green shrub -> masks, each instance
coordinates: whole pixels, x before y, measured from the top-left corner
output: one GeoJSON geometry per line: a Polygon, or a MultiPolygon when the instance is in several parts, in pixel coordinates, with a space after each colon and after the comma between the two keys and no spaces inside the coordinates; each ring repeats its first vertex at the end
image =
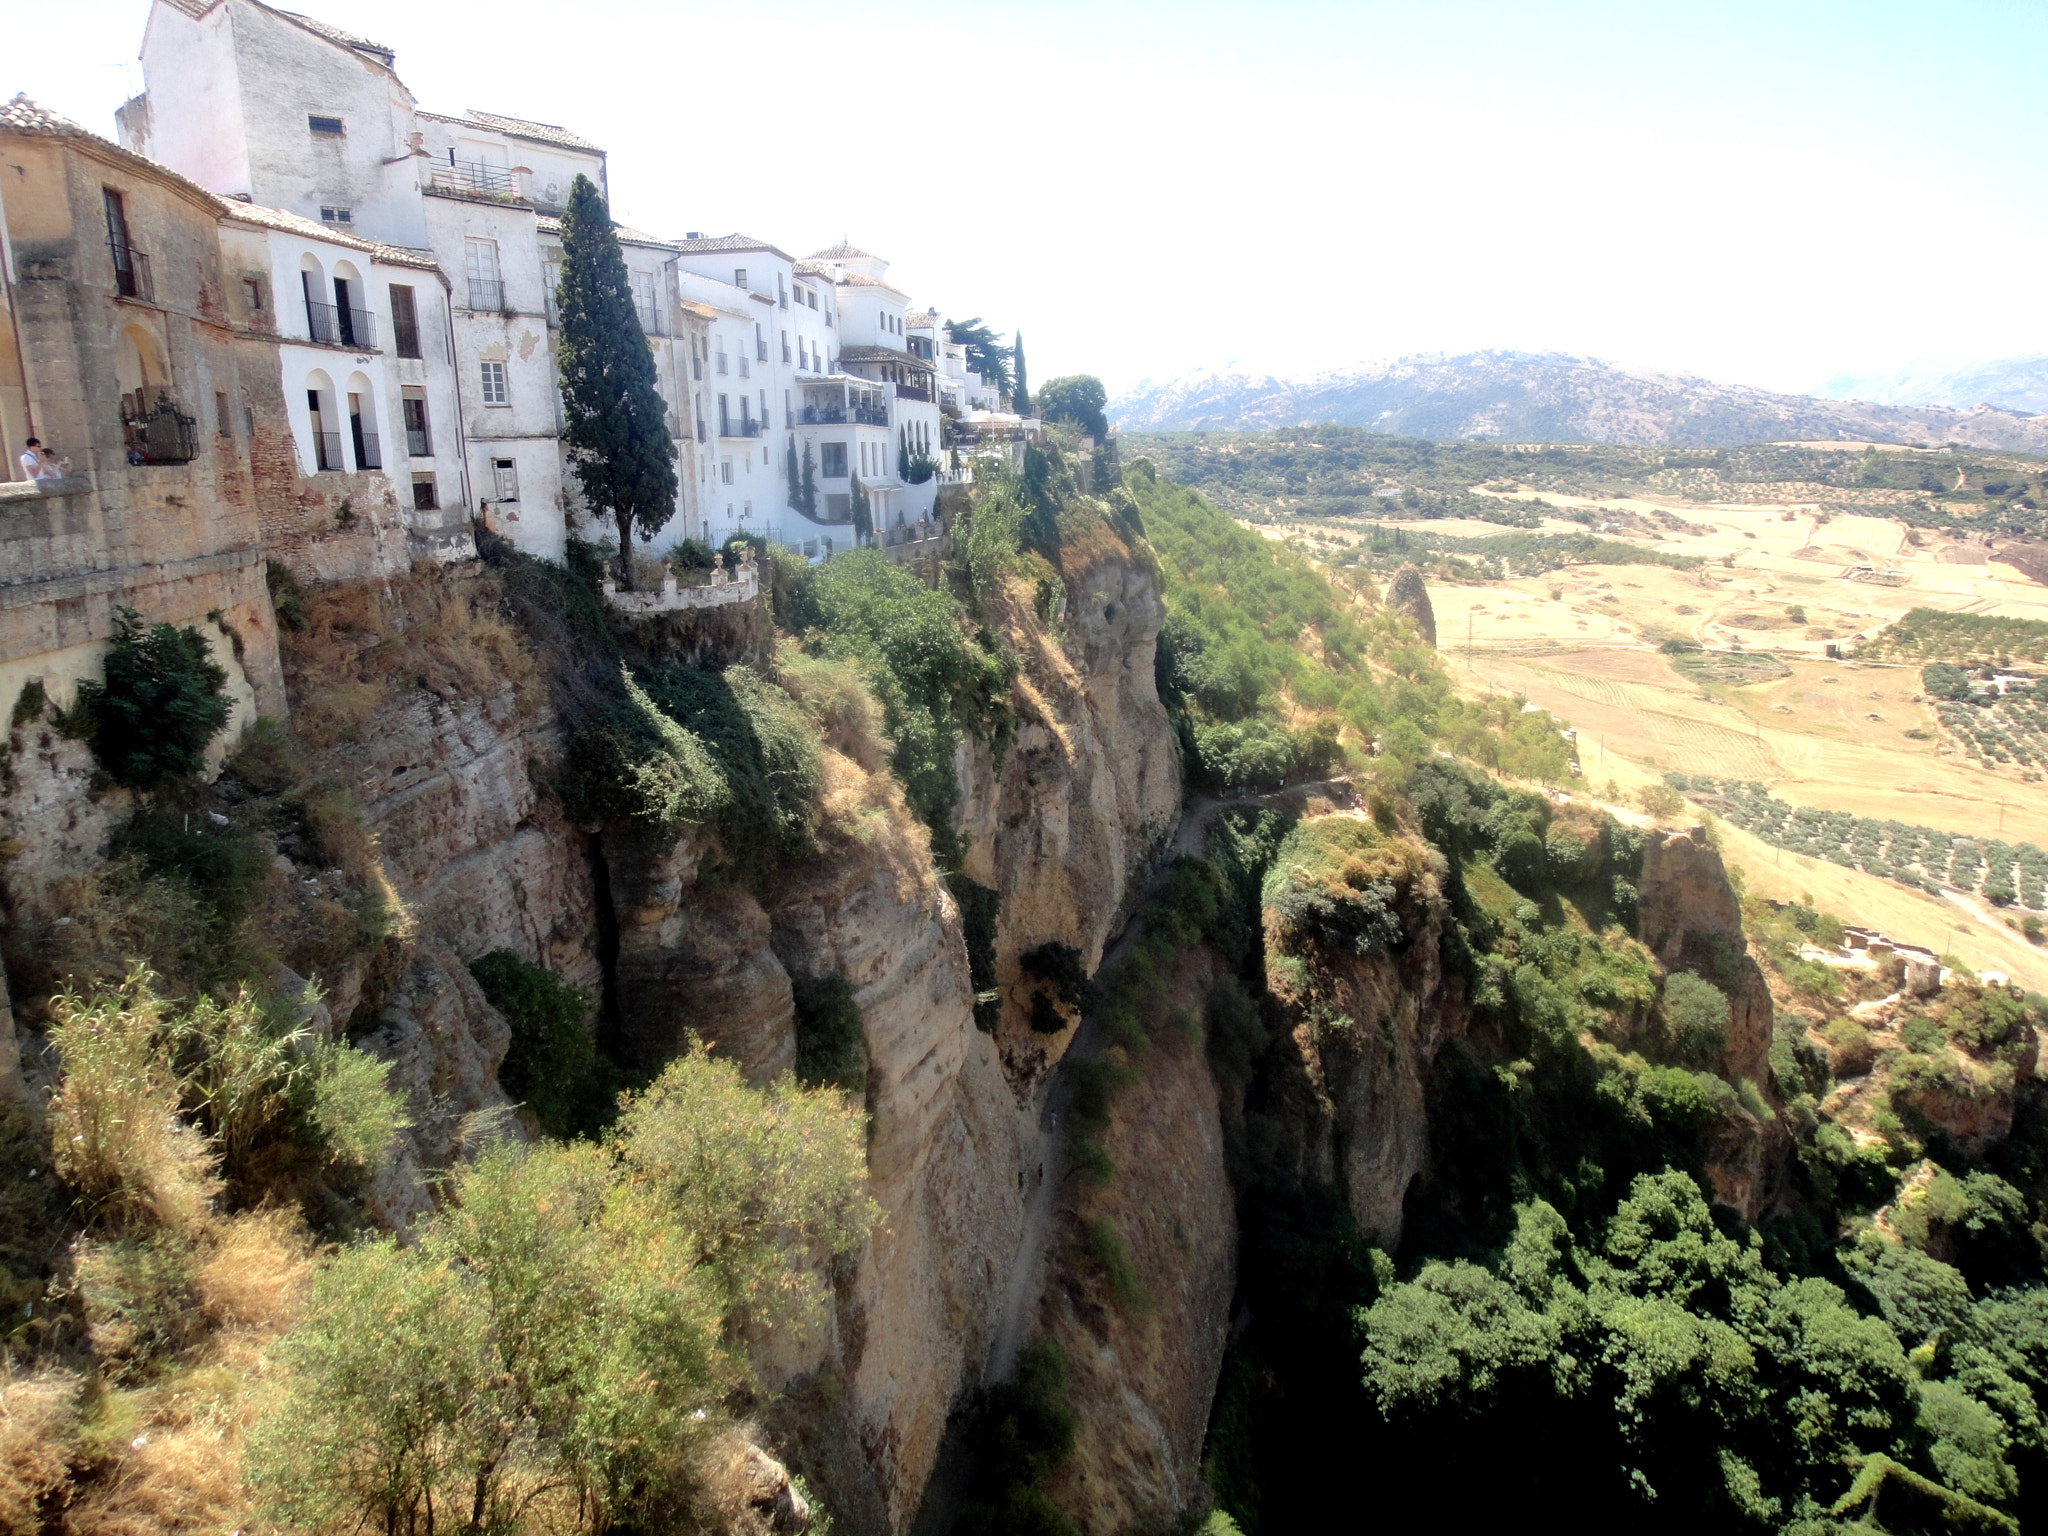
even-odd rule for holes
{"type": "Polygon", "coordinates": [[[815,976],[793,973],[791,979],[795,1016],[797,1079],[807,1087],[836,1087],[858,1098],[866,1093],[868,1065],[864,1020],[851,983],[842,974],[830,973],[815,976]]]}
{"type": "Polygon", "coordinates": [[[1102,1276],[1113,1304],[1122,1310],[1143,1312],[1151,1309],[1152,1301],[1138,1277],[1128,1244],[1112,1222],[1105,1217],[1094,1217],[1083,1224],[1083,1241],[1087,1254],[1102,1276]]]}
{"type": "Polygon", "coordinates": [[[1726,1049],[1726,1029],[1730,1016],[1730,1005],[1722,991],[1691,972],[1673,972],[1665,981],[1662,1004],[1667,1047],[1673,1059],[1694,1067],[1710,1067],[1720,1060],[1726,1049]]]}
{"type": "Polygon", "coordinates": [[[728,856],[744,864],[805,855],[811,847],[811,828],[823,781],[822,751],[817,730],[789,696],[746,667],[735,665],[721,673],[671,666],[653,668],[644,681],[649,699],[670,719],[708,746],[716,758],[728,792],[714,819],[728,856]]]}
{"type": "Polygon", "coordinates": [[[1254,1075],[1256,1063],[1271,1043],[1257,1003],[1236,977],[1226,975],[1213,982],[1206,999],[1205,1018],[1209,1059],[1219,1081],[1248,1086],[1254,1075]]]}
{"type": "Polygon", "coordinates": [[[320,1040],[309,1050],[308,1069],[300,1081],[305,1084],[304,1116],[318,1134],[331,1161],[361,1180],[377,1173],[397,1136],[412,1124],[402,1096],[388,1085],[391,1063],[341,1042],[320,1040]]]}
{"type": "Polygon", "coordinates": [[[276,560],[266,560],[266,583],[272,600],[273,610],[282,629],[293,632],[303,632],[308,625],[303,603],[303,591],[289,567],[276,560]]]}
{"type": "Polygon", "coordinates": [[[1029,1027],[1033,1032],[1047,1035],[1059,1033],[1068,1027],[1068,1021],[1059,1011],[1052,998],[1044,989],[1034,989],[1028,1016],[1029,1027]]]}
{"type": "Polygon", "coordinates": [[[152,790],[173,779],[194,776],[203,766],[207,745],[227,724],[233,707],[226,695],[227,673],[212,657],[206,640],[195,628],[145,624],[134,608],[117,609],[113,636],[104,661],[103,680],[85,680],[78,685],[78,706],[95,759],[116,783],[135,790],[152,790]]]}
{"type": "Polygon", "coordinates": [[[506,1017],[513,1036],[498,1077],[508,1096],[527,1105],[548,1135],[564,1138],[594,1130],[604,1117],[601,1064],[590,1022],[593,1001],[582,991],[562,982],[546,969],[526,961],[509,949],[497,949],[471,962],[469,969],[490,1004],[506,1017]]]}
{"type": "Polygon", "coordinates": [[[976,1402],[969,1436],[970,1482],[955,1528],[963,1536],[1079,1536],[1079,1527],[1052,1503],[1048,1490],[1052,1477],[1074,1450],[1080,1420],[1066,1400],[1068,1365],[1056,1343],[1040,1340],[1021,1350],[1010,1380],[986,1389],[976,1402]]]}
{"type": "Polygon", "coordinates": [[[1080,1007],[1086,995],[1088,980],[1079,949],[1058,941],[1048,941],[1020,954],[1019,963],[1025,973],[1048,984],[1061,1002],[1070,1007],[1080,1007]]]}
{"type": "Polygon", "coordinates": [[[562,784],[564,797],[579,820],[632,822],[657,832],[672,832],[686,823],[708,823],[728,806],[733,794],[715,755],[700,737],[667,717],[629,673],[621,673],[625,697],[607,708],[598,720],[572,737],[565,760],[562,784]]]}

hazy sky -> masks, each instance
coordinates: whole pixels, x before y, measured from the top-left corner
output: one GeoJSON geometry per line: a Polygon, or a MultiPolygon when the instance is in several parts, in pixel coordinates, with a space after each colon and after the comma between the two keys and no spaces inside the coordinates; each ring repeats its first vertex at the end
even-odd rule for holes
{"type": "MultiPolygon", "coordinates": [[[[1560,349],[1781,388],[1810,388],[1836,372],[2048,351],[2048,117],[2036,78],[2048,48],[2048,3],[1730,3],[1188,3],[807,3],[692,5],[514,0],[302,0],[323,18],[397,48],[400,74],[430,109],[482,107],[566,124],[609,148],[617,218],[657,232],[746,230],[799,255],[843,236],[886,256],[916,298],[1025,332],[1033,377],[1092,370],[1115,388],[1205,365],[1310,373],[1419,350],[1560,349]]],[[[112,109],[135,89],[146,0],[10,3],[0,82],[110,135],[112,109]]]]}

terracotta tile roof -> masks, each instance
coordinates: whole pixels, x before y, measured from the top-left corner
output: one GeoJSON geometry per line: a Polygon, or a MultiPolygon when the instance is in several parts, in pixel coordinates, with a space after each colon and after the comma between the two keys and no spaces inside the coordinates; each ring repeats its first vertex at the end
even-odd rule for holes
{"type": "Polygon", "coordinates": [[[938,314],[932,310],[920,310],[905,313],[904,323],[906,330],[936,329],[938,322],[938,314]]]}
{"type": "Polygon", "coordinates": [[[811,253],[811,259],[817,260],[874,259],[871,254],[843,240],[822,250],[811,253]]]}
{"type": "Polygon", "coordinates": [[[798,261],[794,264],[794,274],[800,276],[829,276],[829,270],[826,264],[816,260],[806,259],[798,261]]]}
{"type": "Polygon", "coordinates": [[[602,155],[606,152],[598,145],[560,126],[474,109],[465,109],[465,119],[478,126],[494,129],[512,136],[602,155]]]}
{"type": "MultiPolygon", "coordinates": [[[[272,7],[265,7],[322,37],[354,51],[370,54],[389,67],[395,59],[395,49],[336,27],[312,17],[272,7]]],[[[187,14],[197,14],[181,5],[187,14]]]]}
{"type": "MultiPolygon", "coordinates": [[[[672,251],[678,249],[677,242],[615,223],[614,232],[621,243],[672,251]]],[[[537,219],[537,229],[539,233],[559,236],[561,229],[561,218],[556,215],[540,215],[537,219]]]]}
{"type": "Polygon", "coordinates": [[[208,12],[220,0],[166,0],[173,8],[193,19],[198,19],[208,12]]]}
{"type": "Polygon", "coordinates": [[[366,254],[379,264],[402,266],[440,274],[440,266],[429,253],[368,240],[337,228],[289,211],[250,204],[230,197],[214,195],[224,217],[243,223],[328,242],[366,254]]]}
{"type": "Polygon", "coordinates": [[[789,260],[788,254],[769,243],[741,233],[712,237],[690,237],[674,242],[675,248],[686,254],[725,252],[762,251],[789,260]]]}
{"type": "Polygon", "coordinates": [[[874,287],[901,295],[902,291],[886,280],[853,273],[844,273],[836,279],[839,283],[849,286],[874,287]]]}

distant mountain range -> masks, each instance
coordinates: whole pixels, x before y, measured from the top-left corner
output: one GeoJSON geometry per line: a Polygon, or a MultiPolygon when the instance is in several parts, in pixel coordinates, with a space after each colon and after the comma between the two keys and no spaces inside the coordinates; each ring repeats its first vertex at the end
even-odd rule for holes
{"type": "Polygon", "coordinates": [[[1645,372],[1566,354],[1491,351],[1457,356],[1413,356],[1385,365],[1298,382],[1269,375],[1203,372],[1141,386],[1110,404],[1111,419],[1124,431],[1262,429],[1329,422],[1393,434],[1442,440],[1550,441],[1710,447],[1769,441],[1842,440],[1960,445],[2048,453],[2048,419],[2005,410],[1831,399],[1777,393],[1685,375],[1645,372]]]}
{"type": "Polygon", "coordinates": [[[2048,358],[2037,354],[1959,366],[1927,362],[1911,364],[1891,375],[1837,375],[1815,392],[1830,399],[1866,401],[1882,405],[1968,408],[1983,405],[2010,412],[2048,413],[2048,358]]]}

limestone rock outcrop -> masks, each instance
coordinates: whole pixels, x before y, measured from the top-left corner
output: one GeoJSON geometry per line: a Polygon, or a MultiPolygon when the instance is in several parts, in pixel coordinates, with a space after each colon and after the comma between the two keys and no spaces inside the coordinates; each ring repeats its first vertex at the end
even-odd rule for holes
{"type": "Polygon", "coordinates": [[[1766,1086],[1774,1013],[1767,981],[1747,950],[1739,903],[1718,851],[1708,842],[1704,827],[1649,836],[1645,840],[1639,891],[1639,937],[1668,971],[1692,970],[1721,989],[1731,1004],[1721,1076],[1732,1082],[1745,1077],[1766,1086]]]}
{"type": "MultiPolygon", "coordinates": [[[[1160,1046],[1148,1055],[1138,1079],[1121,1096],[1102,1145],[1118,1172],[1101,1190],[1082,1196],[1070,1216],[1061,1282],[1049,1286],[1042,1305],[1042,1333],[1060,1343],[1069,1365],[1068,1400],[1080,1419],[1075,1452],[1054,1481],[1054,1498],[1093,1530],[1163,1529],[1206,1497],[1200,1465],[1210,1406],[1225,1355],[1236,1274],[1237,1218],[1227,1165],[1218,1088],[1200,1046],[1185,1042],[1160,1046]],[[1085,1222],[1105,1222],[1125,1245],[1145,1295],[1118,1306],[1087,1253],[1085,1222]]],[[[1172,982],[1175,999],[1198,1009],[1212,973],[1206,951],[1192,951],[1172,982]]]]}
{"type": "Polygon", "coordinates": [[[1433,648],[1437,643],[1437,629],[1433,608],[1421,572],[1413,563],[1407,563],[1397,570],[1386,592],[1385,603],[1389,609],[1403,613],[1412,619],[1423,636],[1433,648]]]}
{"type": "Polygon", "coordinates": [[[1157,572],[1147,554],[1123,543],[1107,531],[1085,553],[1066,552],[1063,636],[1054,634],[1018,595],[992,602],[998,621],[1024,664],[1012,700],[1019,720],[1000,758],[981,742],[968,743],[960,758],[962,873],[1000,895],[996,974],[1006,1002],[1001,1038],[1006,1069],[1022,1092],[1056,1064],[1067,1036],[1033,1035],[1025,1021],[1029,1002],[1016,956],[1049,941],[1073,946],[1091,974],[1138,891],[1144,870],[1178,822],[1181,788],[1175,741],[1154,681],[1155,644],[1165,611],[1157,572]]]}
{"type": "Polygon", "coordinates": [[[1441,892],[1442,860],[1431,850],[1422,855],[1421,873],[1401,890],[1396,905],[1404,938],[1392,952],[1372,958],[1319,950],[1300,971],[1275,966],[1268,975],[1272,994],[1280,1003],[1290,1036],[1275,1053],[1270,1106],[1282,1156],[1308,1183],[1341,1183],[1360,1237],[1390,1250],[1399,1244],[1408,1187],[1428,1169],[1429,1140],[1426,1096],[1430,1073],[1445,1045],[1463,1035],[1471,1015],[1462,978],[1442,970],[1440,947],[1447,911],[1441,892]]]}

